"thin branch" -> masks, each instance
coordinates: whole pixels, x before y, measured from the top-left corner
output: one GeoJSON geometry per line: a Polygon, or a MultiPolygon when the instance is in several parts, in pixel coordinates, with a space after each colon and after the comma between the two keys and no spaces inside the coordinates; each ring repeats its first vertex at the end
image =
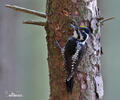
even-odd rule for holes
{"type": "Polygon", "coordinates": [[[114,19],[116,17],[109,17],[111,18],[106,18],[100,21],[101,25],[102,24],[107,21],[114,19]]]}
{"type": "Polygon", "coordinates": [[[100,21],[104,19],[104,18],[105,17],[103,17],[96,18],[100,21]]]}
{"type": "Polygon", "coordinates": [[[29,24],[41,26],[46,26],[46,22],[36,21],[29,20],[27,21],[23,21],[23,24],[29,24]]]}
{"type": "Polygon", "coordinates": [[[12,5],[6,4],[5,6],[9,8],[13,9],[17,11],[21,11],[22,12],[27,13],[41,17],[46,18],[46,14],[42,12],[37,11],[25,8],[14,5],[12,5]]]}

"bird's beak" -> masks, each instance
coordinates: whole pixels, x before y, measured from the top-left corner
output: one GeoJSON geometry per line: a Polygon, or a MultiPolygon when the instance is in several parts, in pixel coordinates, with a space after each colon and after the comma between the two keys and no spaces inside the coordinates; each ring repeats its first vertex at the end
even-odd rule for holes
{"type": "Polygon", "coordinates": [[[72,24],[70,24],[72,28],[76,29],[76,27],[72,24]]]}

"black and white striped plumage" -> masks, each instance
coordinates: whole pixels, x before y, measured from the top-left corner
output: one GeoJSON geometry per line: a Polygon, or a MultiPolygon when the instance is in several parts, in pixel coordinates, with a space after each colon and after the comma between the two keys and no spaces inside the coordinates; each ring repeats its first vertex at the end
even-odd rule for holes
{"type": "Polygon", "coordinates": [[[81,59],[82,59],[84,52],[84,45],[81,44],[76,38],[72,37],[67,41],[67,42],[64,49],[64,58],[65,62],[64,62],[65,64],[65,68],[67,72],[66,87],[68,92],[72,93],[72,91],[74,80],[74,76],[76,72],[76,71],[81,59]]]}
{"type": "Polygon", "coordinates": [[[78,67],[83,56],[85,51],[84,47],[85,43],[89,36],[90,31],[87,27],[83,26],[85,27],[82,26],[78,27],[79,26],[74,26],[72,25],[74,29],[74,35],[68,39],[65,46],[63,47],[65,48],[61,48],[59,44],[58,44],[61,49],[62,53],[64,57],[64,60],[65,68],[67,72],[66,87],[68,93],[72,93],[73,86],[74,82],[74,76],[77,70],[77,66],[78,67]]]}

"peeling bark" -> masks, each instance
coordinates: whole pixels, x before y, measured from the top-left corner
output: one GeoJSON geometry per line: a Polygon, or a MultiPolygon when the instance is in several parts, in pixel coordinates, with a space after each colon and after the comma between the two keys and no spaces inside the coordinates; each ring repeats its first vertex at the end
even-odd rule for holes
{"type": "Polygon", "coordinates": [[[47,12],[46,10],[47,18],[47,24],[45,28],[47,33],[47,38],[46,36],[48,48],[48,61],[49,67],[50,87],[50,100],[96,100],[102,98],[103,94],[103,85],[102,76],[100,71],[101,67],[101,46],[100,39],[101,37],[99,20],[99,11],[97,7],[97,0],[47,0],[47,12]],[[79,67],[78,66],[78,71],[74,81],[75,81],[72,94],[68,94],[66,90],[65,84],[65,80],[66,76],[64,69],[64,62],[60,51],[56,44],[56,40],[58,40],[59,41],[61,46],[64,46],[67,39],[71,36],[73,31],[71,27],[70,28],[70,23],[74,21],[79,25],[85,25],[89,27],[90,28],[92,33],[88,41],[87,41],[85,49],[86,49],[86,53],[83,58],[79,67]]]}

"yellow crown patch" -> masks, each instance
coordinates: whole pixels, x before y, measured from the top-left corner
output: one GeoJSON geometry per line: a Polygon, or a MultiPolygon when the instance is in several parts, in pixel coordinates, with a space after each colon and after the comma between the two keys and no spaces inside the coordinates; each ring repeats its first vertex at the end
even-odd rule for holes
{"type": "Polygon", "coordinates": [[[84,25],[80,26],[81,28],[85,28],[87,26],[82,26],[84,25]]]}

